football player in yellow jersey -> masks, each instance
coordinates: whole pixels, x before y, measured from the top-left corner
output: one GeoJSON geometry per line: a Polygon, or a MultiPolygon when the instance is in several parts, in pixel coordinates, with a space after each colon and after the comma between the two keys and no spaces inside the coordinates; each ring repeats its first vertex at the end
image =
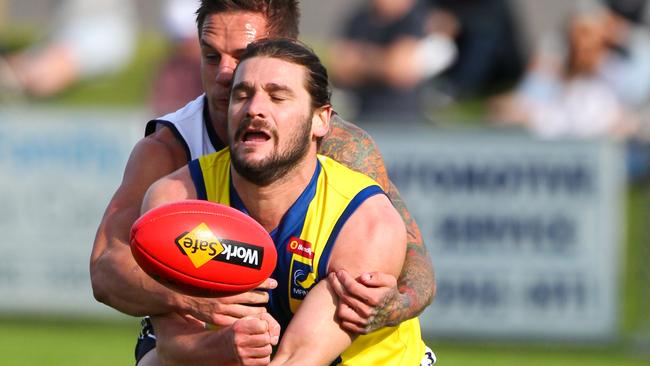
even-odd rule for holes
{"type": "MultiPolygon", "coordinates": [[[[328,274],[342,269],[354,276],[369,271],[377,271],[396,276],[400,273],[406,249],[406,228],[400,216],[380,187],[371,179],[317,154],[318,141],[328,133],[331,114],[327,73],[315,54],[298,42],[286,40],[267,40],[252,43],[244,52],[235,72],[228,116],[228,133],[230,149],[204,156],[153,184],[145,196],[143,211],[171,201],[192,198],[208,199],[233,206],[249,214],[271,233],[280,255],[274,276],[280,286],[271,292],[270,312],[285,328],[271,365],[420,365],[427,357],[427,349],[421,339],[418,319],[413,319],[357,338],[341,328],[336,319],[336,294],[326,279],[328,274]]],[[[212,343],[222,348],[219,364],[267,365],[270,359],[274,333],[270,329],[276,323],[260,317],[238,319],[232,326],[213,331],[215,337],[222,337],[222,343],[212,343]],[[232,341],[245,335],[246,343],[232,341]]]]}

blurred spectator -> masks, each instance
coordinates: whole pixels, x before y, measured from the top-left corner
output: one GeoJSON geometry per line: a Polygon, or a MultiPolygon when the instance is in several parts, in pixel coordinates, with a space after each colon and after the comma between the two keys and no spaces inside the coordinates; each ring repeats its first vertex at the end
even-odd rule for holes
{"type": "Polygon", "coordinates": [[[500,123],[523,125],[539,136],[550,138],[573,137],[583,138],[602,137],[612,137],[626,142],[628,176],[632,182],[644,180],[650,174],[650,146],[640,133],[643,129],[641,112],[650,97],[650,46],[645,29],[639,28],[630,21],[601,3],[583,1],[570,16],[563,35],[545,38],[540,48],[530,64],[527,73],[519,86],[512,94],[496,98],[492,102],[492,119],[500,123]]]}
{"type": "Polygon", "coordinates": [[[608,68],[613,56],[611,45],[611,28],[606,20],[609,15],[607,10],[595,2],[581,2],[574,13],[570,16],[563,35],[545,38],[530,65],[527,73],[517,90],[511,95],[497,99],[493,104],[494,110],[494,119],[507,124],[523,124],[540,136],[549,137],[573,136],[578,137],[613,136],[624,138],[634,134],[638,121],[629,105],[624,102],[620,91],[608,81],[617,76],[612,73],[613,68],[608,68]]]}
{"type": "Polygon", "coordinates": [[[429,5],[433,10],[433,14],[444,14],[448,17],[454,17],[458,29],[455,33],[455,41],[458,51],[458,55],[455,61],[443,76],[438,88],[452,100],[467,97],[493,92],[495,88],[502,88],[515,83],[523,71],[524,65],[524,58],[520,48],[519,31],[515,24],[509,0],[427,0],[429,5]]]}
{"type": "Polygon", "coordinates": [[[608,43],[607,27],[603,21],[603,9],[595,4],[582,3],[579,9],[570,16],[564,35],[559,38],[547,38],[533,60],[523,81],[513,95],[500,99],[495,105],[496,118],[502,122],[524,124],[540,136],[551,137],[571,136],[580,137],[589,137],[609,135],[624,137],[629,135],[634,129],[634,121],[626,107],[619,99],[615,91],[600,74],[602,66],[610,54],[608,43]]]}
{"type": "Polygon", "coordinates": [[[646,13],[647,0],[605,0],[608,10],[605,15],[605,24],[607,28],[607,40],[612,51],[602,68],[602,76],[612,87],[621,101],[630,107],[637,115],[640,122],[637,131],[627,140],[627,152],[628,176],[632,182],[645,182],[650,176],[650,107],[648,103],[650,99],[650,31],[643,17],[646,13]]]}
{"type": "Polygon", "coordinates": [[[448,66],[455,56],[455,49],[447,36],[441,32],[433,32],[427,35],[425,29],[427,18],[424,4],[415,0],[370,0],[362,5],[346,23],[343,33],[333,46],[330,65],[330,69],[335,86],[346,89],[358,98],[358,120],[362,122],[397,119],[402,122],[422,119],[420,91],[426,80],[448,66]]]}
{"type": "Polygon", "coordinates": [[[23,94],[36,97],[46,97],[51,96],[65,89],[75,82],[82,80],[117,71],[129,61],[134,49],[136,28],[135,9],[131,0],[66,0],[60,2],[51,29],[43,41],[17,53],[8,55],[4,59],[0,59],[0,98],[9,94],[23,94]]]}
{"type": "Polygon", "coordinates": [[[607,10],[603,14],[603,19],[606,29],[606,41],[611,50],[601,68],[600,73],[603,77],[612,87],[622,102],[634,108],[644,107],[650,96],[650,32],[647,26],[642,24],[644,11],[647,0],[606,0],[607,10]]]}
{"type": "Polygon", "coordinates": [[[195,12],[198,7],[198,0],[166,0],[163,10],[162,20],[167,37],[171,44],[171,49],[168,57],[163,63],[156,74],[154,80],[150,103],[155,115],[160,116],[177,110],[202,93],[201,77],[199,72],[201,59],[196,22],[195,12]]]}

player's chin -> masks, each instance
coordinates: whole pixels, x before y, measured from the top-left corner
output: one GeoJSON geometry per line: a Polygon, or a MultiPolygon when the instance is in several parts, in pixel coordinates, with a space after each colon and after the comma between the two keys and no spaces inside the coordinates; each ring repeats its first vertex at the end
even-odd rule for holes
{"type": "Polygon", "coordinates": [[[271,147],[264,143],[256,143],[252,144],[243,142],[239,142],[233,146],[232,152],[236,154],[240,161],[242,161],[253,164],[264,161],[268,157],[271,152],[271,147]]]}
{"type": "Polygon", "coordinates": [[[244,165],[249,169],[253,171],[256,171],[263,170],[266,162],[267,160],[262,157],[257,157],[255,158],[244,159],[243,161],[244,165]]]}

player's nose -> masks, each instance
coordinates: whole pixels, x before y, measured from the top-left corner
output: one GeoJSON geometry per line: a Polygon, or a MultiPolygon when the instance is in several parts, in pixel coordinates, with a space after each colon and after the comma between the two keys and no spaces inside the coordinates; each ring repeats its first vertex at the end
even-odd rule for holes
{"type": "Polygon", "coordinates": [[[235,59],[230,57],[223,57],[220,62],[218,67],[218,71],[216,74],[216,82],[224,86],[229,87],[232,81],[234,73],[237,63],[235,59]]]}
{"type": "Polygon", "coordinates": [[[268,101],[266,97],[263,93],[258,92],[251,96],[249,101],[246,106],[246,113],[248,117],[252,118],[256,117],[266,119],[268,112],[268,101]]]}

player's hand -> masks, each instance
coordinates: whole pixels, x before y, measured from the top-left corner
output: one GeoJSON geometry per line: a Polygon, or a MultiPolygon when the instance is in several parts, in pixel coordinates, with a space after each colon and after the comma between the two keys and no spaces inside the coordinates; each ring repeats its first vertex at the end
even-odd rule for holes
{"type": "Polygon", "coordinates": [[[221,328],[217,330],[209,330],[204,327],[204,322],[197,320],[190,316],[172,313],[158,316],[152,316],[151,320],[155,329],[157,338],[156,351],[150,359],[158,361],[151,364],[178,365],[206,365],[210,364],[229,365],[267,365],[270,361],[272,346],[277,345],[280,332],[280,325],[267,313],[245,317],[234,322],[232,326],[221,328]]]}
{"type": "Polygon", "coordinates": [[[267,313],[244,317],[234,322],[230,328],[232,345],[233,351],[242,366],[264,366],[269,364],[271,360],[272,347],[278,344],[280,332],[280,326],[274,318],[267,313]]]}
{"type": "Polygon", "coordinates": [[[269,301],[269,295],[267,290],[275,288],[278,282],[270,278],[262,283],[259,287],[254,290],[239,294],[215,298],[200,298],[188,297],[187,313],[204,322],[222,327],[231,325],[239,319],[249,316],[261,314],[266,312],[264,305],[269,301]]]}
{"type": "Polygon", "coordinates": [[[389,324],[391,309],[387,308],[399,294],[397,287],[397,279],[391,275],[379,272],[364,273],[356,279],[344,270],[339,271],[328,274],[328,281],[339,298],[337,314],[340,326],[346,331],[359,334],[366,334],[389,324]]]}

